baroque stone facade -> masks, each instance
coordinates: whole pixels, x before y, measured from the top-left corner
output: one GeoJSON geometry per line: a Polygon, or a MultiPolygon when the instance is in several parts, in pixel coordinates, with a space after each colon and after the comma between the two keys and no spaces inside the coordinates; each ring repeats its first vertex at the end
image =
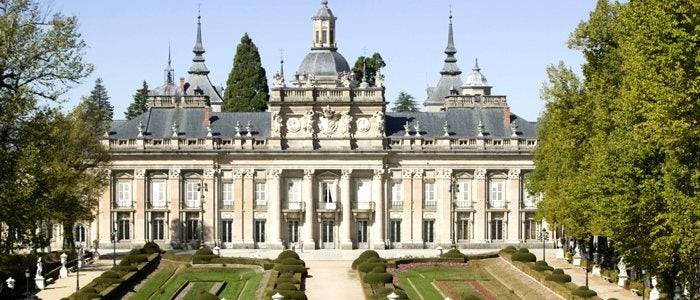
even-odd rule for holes
{"type": "Polygon", "coordinates": [[[210,85],[204,60],[200,21],[191,74],[197,78],[197,84],[174,86],[172,71],[168,66],[165,85],[151,93],[148,112],[130,121],[115,121],[103,142],[110,150],[113,158],[109,189],[105,191],[95,221],[90,225],[92,238],[103,247],[111,246],[111,235],[115,237],[118,247],[132,247],[153,240],[168,248],[195,247],[202,243],[229,248],[327,248],[342,249],[365,248],[420,248],[458,244],[463,247],[487,247],[491,244],[520,243],[536,240],[540,224],[534,220],[535,198],[525,192],[523,181],[533,167],[532,151],[536,143],[536,125],[512,114],[504,96],[492,96],[477,65],[464,86],[456,62],[451,17],[442,81],[461,83],[444,92],[444,82],[430,90],[425,112],[386,112],[384,75],[378,73],[372,85],[368,78],[355,79],[346,60],[337,50],[335,34],[336,18],[324,0],[313,20],[313,46],[288,87],[282,70],[275,75],[267,112],[241,113],[220,112],[218,89],[210,85]]]}

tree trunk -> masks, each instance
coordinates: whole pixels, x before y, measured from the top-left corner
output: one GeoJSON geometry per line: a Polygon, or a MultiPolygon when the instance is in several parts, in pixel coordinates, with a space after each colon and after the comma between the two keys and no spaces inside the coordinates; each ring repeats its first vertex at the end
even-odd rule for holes
{"type": "Polygon", "coordinates": [[[66,250],[75,251],[75,246],[73,230],[73,222],[63,222],[63,249],[66,250]]]}

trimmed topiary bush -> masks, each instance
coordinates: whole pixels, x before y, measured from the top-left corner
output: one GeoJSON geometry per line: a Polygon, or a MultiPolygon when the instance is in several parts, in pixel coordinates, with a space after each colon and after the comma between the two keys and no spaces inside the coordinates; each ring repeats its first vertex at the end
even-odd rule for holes
{"type": "Polygon", "coordinates": [[[273,269],[281,273],[302,273],[302,274],[306,273],[307,269],[303,266],[299,265],[288,265],[276,264],[273,269]]]}
{"type": "Polygon", "coordinates": [[[369,272],[374,273],[382,273],[386,272],[386,265],[377,265],[369,272]]]}
{"type": "Polygon", "coordinates": [[[538,272],[542,272],[546,270],[552,271],[553,269],[554,268],[550,266],[544,261],[537,261],[532,267],[532,269],[538,271],[538,272]]]}
{"type": "Polygon", "coordinates": [[[291,290],[295,291],[298,290],[296,286],[294,284],[290,283],[278,283],[276,289],[281,290],[291,290]]]}
{"type": "Polygon", "coordinates": [[[367,260],[371,258],[380,258],[379,254],[376,251],[372,250],[366,250],[356,259],[353,261],[352,266],[351,264],[352,269],[357,269],[358,266],[367,260]]]}
{"type": "Polygon", "coordinates": [[[386,263],[381,261],[380,261],[369,260],[359,265],[357,268],[358,271],[366,273],[370,272],[377,267],[381,267],[385,269],[386,267],[386,263]]]}
{"type": "Polygon", "coordinates": [[[275,262],[279,264],[286,265],[298,265],[305,266],[305,262],[299,259],[291,258],[292,257],[289,258],[277,259],[275,262]]]}
{"type": "Polygon", "coordinates": [[[294,251],[290,250],[284,250],[278,255],[277,259],[293,258],[299,260],[300,258],[298,254],[294,251]]]}
{"type": "Polygon", "coordinates": [[[510,256],[513,261],[526,262],[535,262],[537,257],[533,254],[528,252],[523,252],[519,251],[514,253],[510,256]]]}
{"type": "Polygon", "coordinates": [[[114,278],[119,279],[123,276],[115,271],[109,270],[101,274],[99,277],[108,278],[114,278]]]}
{"type": "Polygon", "coordinates": [[[591,290],[584,286],[581,286],[576,289],[572,291],[572,293],[573,295],[585,298],[589,298],[592,297],[597,296],[597,293],[595,291],[591,290]]]}
{"type": "Polygon", "coordinates": [[[571,276],[568,275],[564,273],[562,269],[553,269],[552,274],[545,276],[545,280],[551,281],[559,283],[564,283],[571,282],[571,276]]]}
{"type": "Polygon", "coordinates": [[[367,273],[363,278],[363,282],[374,285],[379,284],[391,283],[393,279],[392,275],[388,273],[367,273]]]}
{"type": "Polygon", "coordinates": [[[462,253],[457,249],[455,248],[453,248],[448,251],[442,254],[441,257],[442,258],[455,259],[462,259],[465,261],[467,260],[467,256],[462,253]]]}
{"type": "Polygon", "coordinates": [[[307,298],[304,292],[300,291],[290,290],[279,290],[275,289],[277,290],[273,290],[272,294],[278,293],[282,295],[283,295],[285,300],[307,300],[307,298]]]}
{"type": "Polygon", "coordinates": [[[130,250],[129,254],[130,256],[133,255],[138,255],[142,254],[141,249],[134,249],[130,250]]]}
{"type": "Polygon", "coordinates": [[[213,251],[207,246],[202,246],[196,251],[194,255],[213,255],[213,251]]]}
{"type": "Polygon", "coordinates": [[[517,251],[516,247],[511,245],[512,246],[508,246],[503,249],[502,248],[502,252],[506,253],[511,254],[517,251]]]}
{"type": "Polygon", "coordinates": [[[161,251],[160,247],[154,242],[148,242],[143,246],[142,251],[145,255],[146,254],[160,253],[161,251]]]}
{"type": "Polygon", "coordinates": [[[124,273],[134,272],[138,270],[138,268],[134,266],[129,265],[123,266],[125,265],[118,265],[114,267],[112,267],[112,271],[124,273]]]}

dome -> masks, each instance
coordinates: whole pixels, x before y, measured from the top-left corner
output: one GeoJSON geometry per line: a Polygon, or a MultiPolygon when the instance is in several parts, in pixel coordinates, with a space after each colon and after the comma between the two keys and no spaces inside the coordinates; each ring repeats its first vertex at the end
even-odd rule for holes
{"type": "Polygon", "coordinates": [[[179,87],[174,84],[170,83],[167,83],[154,89],[148,92],[149,96],[180,96],[183,94],[181,89],[179,87]]]}
{"type": "Polygon", "coordinates": [[[325,50],[312,50],[303,60],[298,70],[298,74],[313,74],[316,76],[331,76],[336,77],[343,72],[352,72],[347,61],[341,54],[335,51],[325,50]]]}
{"type": "Polygon", "coordinates": [[[478,61],[475,61],[475,65],[470,73],[468,74],[464,83],[464,86],[484,87],[488,86],[488,82],[486,78],[480,71],[479,64],[478,66],[478,61]]]}

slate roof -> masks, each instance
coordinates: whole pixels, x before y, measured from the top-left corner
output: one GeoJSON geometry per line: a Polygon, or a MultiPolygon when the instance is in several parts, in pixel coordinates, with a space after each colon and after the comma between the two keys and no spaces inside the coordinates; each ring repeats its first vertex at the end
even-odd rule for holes
{"type": "Polygon", "coordinates": [[[302,62],[297,72],[300,74],[313,74],[317,76],[333,76],[337,77],[341,72],[352,72],[347,61],[341,54],[336,51],[329,50],[323,49],[325,50],[311,50],[306,56],[302,62]]]}
{"type": "MultiPolygon", "coordinates": [[[[443,137],[443,125],[446,120],[450,127],[449,132],[452,137],[475,138],[478,133],[478,123],[482,122],[485,137],[500,138],[508,138],[512,134],[510,127],[504,124],[504,108],[460,108],[437,112],[408,112],[402,113],[390,112],[386,113],[386,133],[387,137],[399,138],[404,136],[404,124],[409,121],[412,129],[416,122],[420,122],[422,137],[443,137]]],[[[131,120],[117,120],[112,123],[110,138],[117,139],[137,138],[138,132],[138,125],[140,121],[144,126],[144,135],[149,138],[158,139],[168,138],[172,137],[171,126],[176,122],[180,138],[204,138],[207,134],[204,108],[150,108],[147,112],[131,120]]],[[[253,130],[253,136],[257,138],[266,138],[270,136],[270,126],[271,116],[269,112],[210,112],[212,131],[214,137],[233,137],[236,132],[234,128],[236,122],[240,122],[241,130],[245,133],[245,126],[250,120],[253,130]]],[[[536,138],[536,123],[527,121],[515,115],[511,115],[520,138],[536,138]]]]}
{"type": "Polygon", "coordinates": [[[335,18],[332,12],[328,6],[328,1],[326,0],[322,0],[321,2],[321,6],[313,18],[314,19],[321,19],[325,20],[329,19],[333,19],[335,18]]]}

